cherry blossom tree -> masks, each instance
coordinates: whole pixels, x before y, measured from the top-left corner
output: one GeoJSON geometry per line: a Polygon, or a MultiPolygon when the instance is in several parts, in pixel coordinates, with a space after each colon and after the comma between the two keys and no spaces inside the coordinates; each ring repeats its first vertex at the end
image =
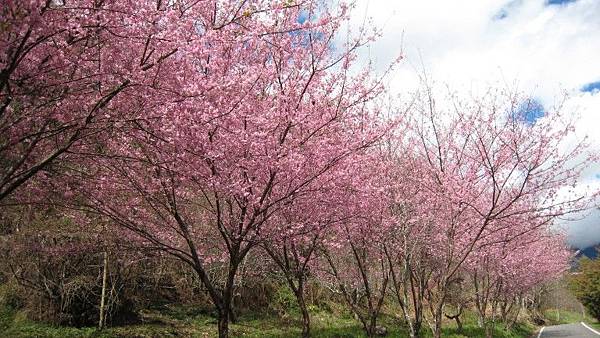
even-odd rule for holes
{"type": "MultiPolygon", "coordinates": [[[[358,231],[352,234],[349,230],[365,230],[367,226],[359,228],[355,226],[346,227],[347,232],[343,242],[333,247],[336,251],[331,251],[332,247],[324,250],[322,254],[327,263],[328,272],[335,291],[339,293],[350,310],[360,322],[366,335],[370,337],[377,336],[377,322],[382,312],[382,308],[385,301],[390,280],[387,265],[380,242],[367,235],[367,231],[358,231]]],[[[376,228],[378,227],[378,223],[366,223],[376,228]]]]}
{"type": "Polygon", "coordinates": [[[116,2],[82,1],[11,0],[2,4],[0,17],[0,202],[35,177],[47,179],[58,171],[51,167],[59,160],[71,160],[71,152],[86,152],[92,146],[85,141],[89,136],[102,137],[106,125],[129,118],[129,112],[144,108],[134,99],[145,94],[145,86],[158,84],[170,70],[160,66],[173,55],[174,45],[160,37],[161,31],[180,32],[181,29],[159,27],[161,1],[155,2],[120,1],[116,2]]]}
{"type": "Polygon", "coordinates": [[[435,252],[431,252],[431,241],[436,230],[432,225],[427,213],[422,208],[427,208],[427,199],[420,200],[423,187],[418,184],[420,175],[424,180],[422,167],[417,166],[418,162],[411,160],[412,152],[404,150],[405,145],[394,141],[394,137],[390,137],[386,151],[393,168],[389,173],[387,188],[390,194],[389,203],[389,213],[393,220],[392,224],[386,230],[384,237],[384,254],[388,263],[391,282],[391,289],[402,312],[402,316],[408,325],[410,337],[418,337],[420,333],[425,309],[425,294],[431,279],[435,278],[436,264],[435,252]]]}
{"type": "MultiPolygon", "coordinates": [[[[277,224],[285,225],[280,229],[283,233],[270,239],[262,244],[265,250],[281,271],[287,284],[294,295],[302,315],[302,337],[310,337],[310,316],[305,299],[305,289],[313,270],[313,266],[320,249],[323,245],[323,238],[330,227],[335,226],[335,220],[323,215],[316,214],[314,205],[302,208],[313,212],[306,214],[294,213],[276,220],[277,224]]],[[[325,201],[314,199],[310,202],[320,206],[333,207],[325,201]]]]}
{"type": "MultiPolygon", "coordinates": [[[[383,284],[378,281],[379,275],[370,275],[378,269],[371,269],[368,265],[372,264],[372,253],[381,259],[381,243],[376,240],[386,225],[388,201],[385,186],[387,182],[383,174],[388,166],[374,146],[356,154],[352,158],[353,162],[347,162],[332,172],[333,176],[322,176],[319,183],[320,189],[310,200],[296,200],[306,205],[297,205],[274,218],[274,231],[279,232],[280,236],[272,236],[263,246],[283,273],[288,284],[296,297],[303,316],[303,335],[309,336],[310,320],[303,294],[303,289],[309,276],[313,276],[319,283],[333,285],[332,289],[342,294],[351,311],[356,313],[367,334],[371,335],[375,333],[376,322],[384,300],[388,283],[387,270],[381,270],[384,274],[383,284]],[[369,310],[361,311],[362,299],[353,298],[350,289],[363,289],[369,300],[369,310]],[[382,288],[380,293],[375,291],[380,283],[382,288]],[[350,288],[347,283],[354,284],[350,288]],[[312,212],[298,212],[299,210],[312,212]]],[[[386,264],[385,259],[377,264],[386,264]]]]}
{"type": "Polygon", "coordinates": [[[370,165],[354,171],[356,181],[345,189],[345,202],[342,211],[343,218],[328,232],[320,251],[321,267],[324,271],[321,277],[325,283],[333,285],[332,289],[340,294],[350,310],[360,321],[366,335],[372,337],[377,335],[377,323],[387,296],[390,278],[388,262],[385,258],[384,240],[390,220],[389,203],[386,186],[386,174],[388,165],[378,152],[374,152],[362,160],[370,165]]]}
{"type": "Polygon", "coordinates": [[[312,199],[327,192],[329,187],[354,179],[352,169],[360,165],[356,156],[375,143],[388,128],[376,118],[378,112],[370,102],[382,92],[381,80],[370,76],[370,70],[351,71],[355,50],[371,38],[361,36],[334,50],[331,44],[347,14],[343,4],[335,14],[317,3],[308,2],[296,5],[274,1],[244,3],[233,2],[195,3],[185,8],[178,2],[157,13],[160,36],[152,35],[151,40],[168,40],[177,48],[167,50],[161,67],[174,70],[163,82],[150,87],[153,91],[136,98],[145,108],[130,120],[113,124],[108,131],[111,136],[95,154],[78,153],[83,167],[71,167],[69,185],[74,207],[102,215],[124,229],[132,242],[167,253],[187,263],[197,274],[217,309],[219,336],[228,337],[228,323],[233,317],[232,300],[238,269],[250,250],[280,233],[281,223],[287,213],[310,213],[312,199]],[[212,268],[225,270],[225,280],[215,279],[209,272],[212,268]],[[297,19],[300,11],[311,13],[311,19],[301,24],[297,19]]]}
{"type": "MultiPolygon", "coordinates": [[[[309,200],[294,201],[288,208],[289,212],[283,211],[272,219],[273,230],[280,234],[269,236],[269,241],[264,241],[261,245],[282,273],[287,284],[294,295],[302,315],[302,337],[310,337],[310,315],[305,298],[305,290],[310,277],[315,275],[314,267],[320,251],[325,244],[324,240],[331,228],[337,226],[340,221],[347,216],[338,211],[343,208],[338,204],[343,200],[338,187],[331,186],[309,200]],[[312,212],[298,213],[298,210],[309,210],[312,212]],[[305,205],[298,205],[301,201],[305,205]]],[[[337,183],[337,180],[331,181],[337,183]]]]}

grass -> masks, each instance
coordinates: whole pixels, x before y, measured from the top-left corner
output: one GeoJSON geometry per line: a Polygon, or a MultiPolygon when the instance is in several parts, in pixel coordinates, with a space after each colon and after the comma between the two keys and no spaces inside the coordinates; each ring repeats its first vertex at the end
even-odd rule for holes
{"type": "MultiPolygon", "coordinates": [[[[143,321],[139,324],[113,327],[100,331],[93,327],[79,328],[54,326],[29,320],[23,313],[5,308],[0,311],[0,336],[13,337],[49,337],[96,337],[100,338],[115,337],[216,337],[216,320],[207,313],[191,307],[173,306],[162,306],[164,307],[142,311],[140,315],[143,321]]],[[[267,338],[276,338],[299,337],[301,331],[298,314],[293,311],[286,315],[278,316],[263,314],[249,314],[241,316],[236,324],[231,324],[230,331],[232,337],[267,338]]],[[[334,310],[332,311],[316,310],[311,313],[312,337],[347,338],[364,337],[360,324],[351,316],[343,311],[334,310]]],[[[464,318],[464,331],[459,333],[453,321],[444,324],[443,337],[459,338],[485,337],[485,330],[476,326],[475,315],[467,314],[464,318]]],[[[505,330],[501,324],[494,328],[493,337],[512,338],[529,337],[536,328],[529,324],[519,324],[510,330],[505,330]]],[[[388,337],[408,337],[407,329],[395,318],[385,314],[379,322],[388,329],[388,337]]],[[[431,337],[431,332],[428,327],[423,326],[423,337],[431,337]]]]}
{"type": "Polygon", "coordinates": [[[83,328],[83,329],[68,327],[56,327],[28,320],[22,312],[17,312],[7,308],[2,308],[0,311],[0,332],[2,336],[11,337],[67,337],[89,337],[96,330],[91,328],[83,328]]]}
{"type": "Polygon", "coordinates": [[[582,313],[578,312],[575,312],[564,310],[549,309],[544,312],[544,316],[546,320],[546,326],[564,324],[580,322],[585,321],[585,322],[590,321],[590,316],[583,317],[582,313]]]}
{"type": "Polygon", "coordinates": [[[597,330],[598,331],[600,331],[600,322],[592,317],[588,315],[587,314],[585,318],[582,318],[582,316],[579,316],[579,320],[575,321],[578,322],[583,322],[587,325],[597,330]]]}
{"type": "Polygon", "coordinates": [[[550,310],[546,310],[544,314],[547,321],[546,326],[555,325],[584,322],[587,325],[599,331],[600,331],[600,323],[595,319],[587,314],[584,316],[582,313],[563,310],[560,311],[560,315],[554,308],[550,310]]]}
{"type": "MultiPolygon", "coordinates": [[[[463,322],[463,332],[459,332],[454,321],[445,324],[442,336],[445,337],[460,338],[485,337],[485,329],[477,326],[477,318],[474,312],[466,312],[463,316],[462,320],[463,322]]],[[[498,323],[493,327],[492,336],[500,338],[518,338],[529,337],[536,331],[536,327],[532,324],[528,322],[518,322],[510,330],[505,328],[504,324],[498,323]]]]}

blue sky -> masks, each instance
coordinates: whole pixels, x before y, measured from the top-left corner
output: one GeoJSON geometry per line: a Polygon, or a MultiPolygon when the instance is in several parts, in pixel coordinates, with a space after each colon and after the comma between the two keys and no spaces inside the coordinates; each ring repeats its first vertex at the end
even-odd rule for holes
{"type": "Polygon", "coordinates": [[[547,3],[547,5],[565,5],[577,1],[575,0],[548,0],[547,3]]]}
{"type": "Polygon", "coordinates": [[[537,120],[541,118],[545,115],[546,111],[545,107],[541,103],[541,102],[535,99],[531,98],[526,100],[520,104],[517,110],[517,117],[529,124],[534,124],[537,120]]]}
{"type": "Polygon", "coordinates": [[[297,21],[297,22],[301,24],[305,23],[309,18],[310,13],[308,11],[304,10],[302,12],[301,10],[298,16],[297,21]]]}
{"type": "Polygon", "coordinates": [[[581,89],[581,91],[590,93],[594,94],[600,91],[600,81],[596,81],[584,85],[581,89]]]}
{"type": "MultiPolygon", "coordinates": [[[[441,90],[447,86],[461,93],[477,93],[491,86],[518,89],[534,100],[537,106],[523,115],[531,123],[545,111],[561,105],[562,111],[578,118],[575,138],[588,137],[594,150],[600,152],[600,34],[600,0],[465,0],[447,1],[431,0],[409,1],[374,0],[358,0],[353,17],[353,26],[360,26],[366,17],[371,18],[374,25],[382,29],[383,36],[364,53],[363,58],[372,60],[382,70],[402,52],[405,58],[403,63],[394,73],[389,81],[392,91],[405,96],[420,85],[419,75],[424,71],[441,90]]],[[[565,222],[572,243],[580,247],[600,241],[600,211],[595,210],[576,222],[565,222]]],[[[586,169],[578,189],[600,189],[600,163],[586,169]]]]}

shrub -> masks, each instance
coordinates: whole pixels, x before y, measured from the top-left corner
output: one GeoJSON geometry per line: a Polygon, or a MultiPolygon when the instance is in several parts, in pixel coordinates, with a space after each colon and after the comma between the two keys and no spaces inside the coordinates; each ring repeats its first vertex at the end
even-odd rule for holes
{"type": "Polygon", "coordinates": [[[569,281],[570,286],[576,296],[586,308],[591,316],[593,316],[596,320],[600,320],[600,260],[591,260],[584,257],[579,263],[579,272],[572,274],[569,281]]]}

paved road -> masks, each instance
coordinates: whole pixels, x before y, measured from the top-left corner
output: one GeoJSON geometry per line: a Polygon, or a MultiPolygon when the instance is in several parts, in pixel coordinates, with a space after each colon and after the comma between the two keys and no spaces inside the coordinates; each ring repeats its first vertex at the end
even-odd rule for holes
{"type": "Polygon", "coordinates": [[[600,337],[600,333],[596,331],[589,327],[584,326],[582,323],[576,323],[572,324],[568,324],[552,326],[544,327],[540,333],[537,337],[540,338],[596,338],[600,337]]]}

